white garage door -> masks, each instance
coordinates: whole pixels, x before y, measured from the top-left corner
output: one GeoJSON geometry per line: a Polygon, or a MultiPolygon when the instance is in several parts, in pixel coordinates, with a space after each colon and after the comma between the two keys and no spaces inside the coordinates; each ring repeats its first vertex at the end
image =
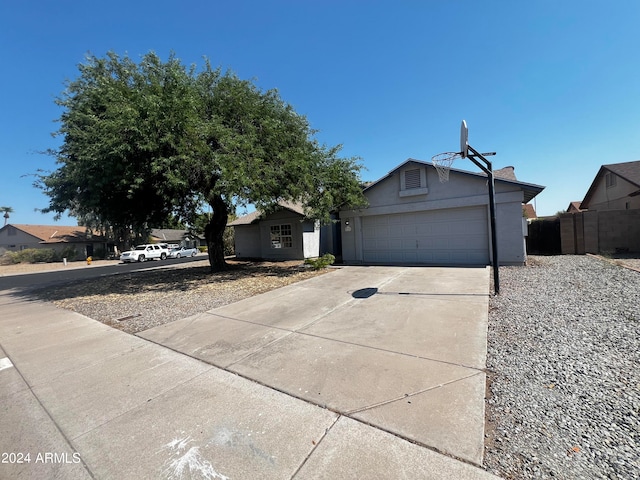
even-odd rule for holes
{"type": "Polygon", "coordinates": [[[362,217],[363,245],[363,258],[365,262],[485,265],[489,263],[489,241],[486,207],[473,207],[397,214],[362,217]]]}

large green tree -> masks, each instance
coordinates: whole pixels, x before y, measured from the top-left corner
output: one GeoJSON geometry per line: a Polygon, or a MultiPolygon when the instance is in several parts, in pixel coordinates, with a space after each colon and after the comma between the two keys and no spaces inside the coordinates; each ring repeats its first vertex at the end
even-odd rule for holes
{"type": "Polygon", "coordinates": [[[105,58],[89,57],[79,68],[80,76],[69,83],[57,102],[63,109],[57,134],[63,138],[62,146],[54,152],[59,167],[53,172],[39,175],[36,183],[51,199],[46,211],[61,214],[66,211],[80,218],[91,218],[120,232],[140,232],[174,218],[191,225],[207,204],[211,213],[205,231],[212,270],[225,269],[223,237],[228,215],[239,205],[253,204],[258,208],[269,212],[281,199],[304,203],[307,217],[328,221],[331,210],[346,205],[364,205],[359,176],[361,166],[357,159],[339,157],[340,147],[327,147],[317,141],[307,119],[282,100],[276,90],[262,91],[252,82],[214,68],[207,61],[202,69],[187,68],[173,54],[165,63],[154,53],[146,54],[139,63],[111,52],[105,58]]]}

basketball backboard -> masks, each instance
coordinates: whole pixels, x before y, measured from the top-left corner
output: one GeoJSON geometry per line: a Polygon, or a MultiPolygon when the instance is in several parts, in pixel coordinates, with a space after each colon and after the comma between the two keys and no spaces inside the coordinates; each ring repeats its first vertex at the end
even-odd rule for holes
{"type": "Polygon", "coordinates": [[[468,154],[468,130],[467,125],[465,120],[462,120],[460,134],[460,150],[462,158],[466,158],[468,154]]]}

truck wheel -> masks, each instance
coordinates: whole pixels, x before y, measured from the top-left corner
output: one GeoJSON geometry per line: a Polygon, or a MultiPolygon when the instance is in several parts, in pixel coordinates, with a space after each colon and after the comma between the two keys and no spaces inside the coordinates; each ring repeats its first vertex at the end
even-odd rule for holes
{"type": "Polygon", "coordinates": [[[164,253],[161,253],[160,259],[163,260],[165,260],[167,257],[168,256],[164,253]]]}
{"type": "Polygon", "coordinates": [[[138,262],[144,262],[145,260],[145,256],[143,255],[139,255],[138,260],[138,262]]]}

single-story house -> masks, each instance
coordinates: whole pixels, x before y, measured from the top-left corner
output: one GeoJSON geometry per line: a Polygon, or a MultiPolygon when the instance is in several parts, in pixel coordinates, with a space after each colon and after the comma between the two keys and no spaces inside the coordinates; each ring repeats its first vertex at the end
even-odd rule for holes
{"type": "MultiPolygon", "coordinates": [[[[365,188],[364,193],[370,203],[367,208],[339,211],[342,246],[342,258],[345,263],[364,264],[386,263],[401,264],[485,265],[492,262],[488,187],[486,174],[451,168],[448,182],[441,183],[435,168],[430,162],[408,159],[385,176],[365,188]]],[[[526,220],[523,216],[523,205],[530,201],[543,190],[543,186],[517,181],[512,166],[494,172],[498,258],[500,265],[523,265],[526,260],[525,237],[527,233],[526,220]]]]}
{"type": "Polygon", "coordinates": [[[601,211],[608,210],[625,210],[640,209],[640,160],[614,164],[602,165],[587,192],[581,204],[581,210],[601,211]]]}
{"type": "Polygon", "coordinates": [[[42,249],[46,248],[61,252],[70,248],[74,249],[79,257],[84,258],[91,256],[97,251],[107,252],[109,248],[113,249],[113,245],[108,243],[104,237],[93,234],[84,227],[76,226],[38,225],[18,224],[8,224],[0,228],[0,255],[6,251],[19,251],[27,249],[38,248],[42,249]]]}
{"type": "Polygon", "coordinates": [[[523,205],[523,216],[528,220],[526,221],[531,221],[536,219],[538,218],[535,209],[534,205],[530,204],[526,203],[528,204],[523,205]]]}
{"type": "Polygon", "coordinates": [[[298,260],[317,257],[322,254],[335,252],[333,246],[336,242],[331,226],[321,227],[319,222],[305,218],[303,207],[301,204],[282,201],[278,203],[279,207],[272,213],[266,214],[259,211],[255,211],[234,220],[227,225],[234,228],[235,240],[235,253],[237,258],[256,258],[270,260],[298,260]]]}
{"type": "Polygon", "coordinates": [[[182,229],[152,229],[151,234],[151,243],[160,243],[175,244],[189,248],[196,248],[207,243],[205,239],[186,230],[182,229]]]}
{"type": "Polygon", "coordinates": [[[582,211],[581,206],[581,202],[579,201],[571,201],[566,211],[566,213],[578,213],[582,211]]]}

